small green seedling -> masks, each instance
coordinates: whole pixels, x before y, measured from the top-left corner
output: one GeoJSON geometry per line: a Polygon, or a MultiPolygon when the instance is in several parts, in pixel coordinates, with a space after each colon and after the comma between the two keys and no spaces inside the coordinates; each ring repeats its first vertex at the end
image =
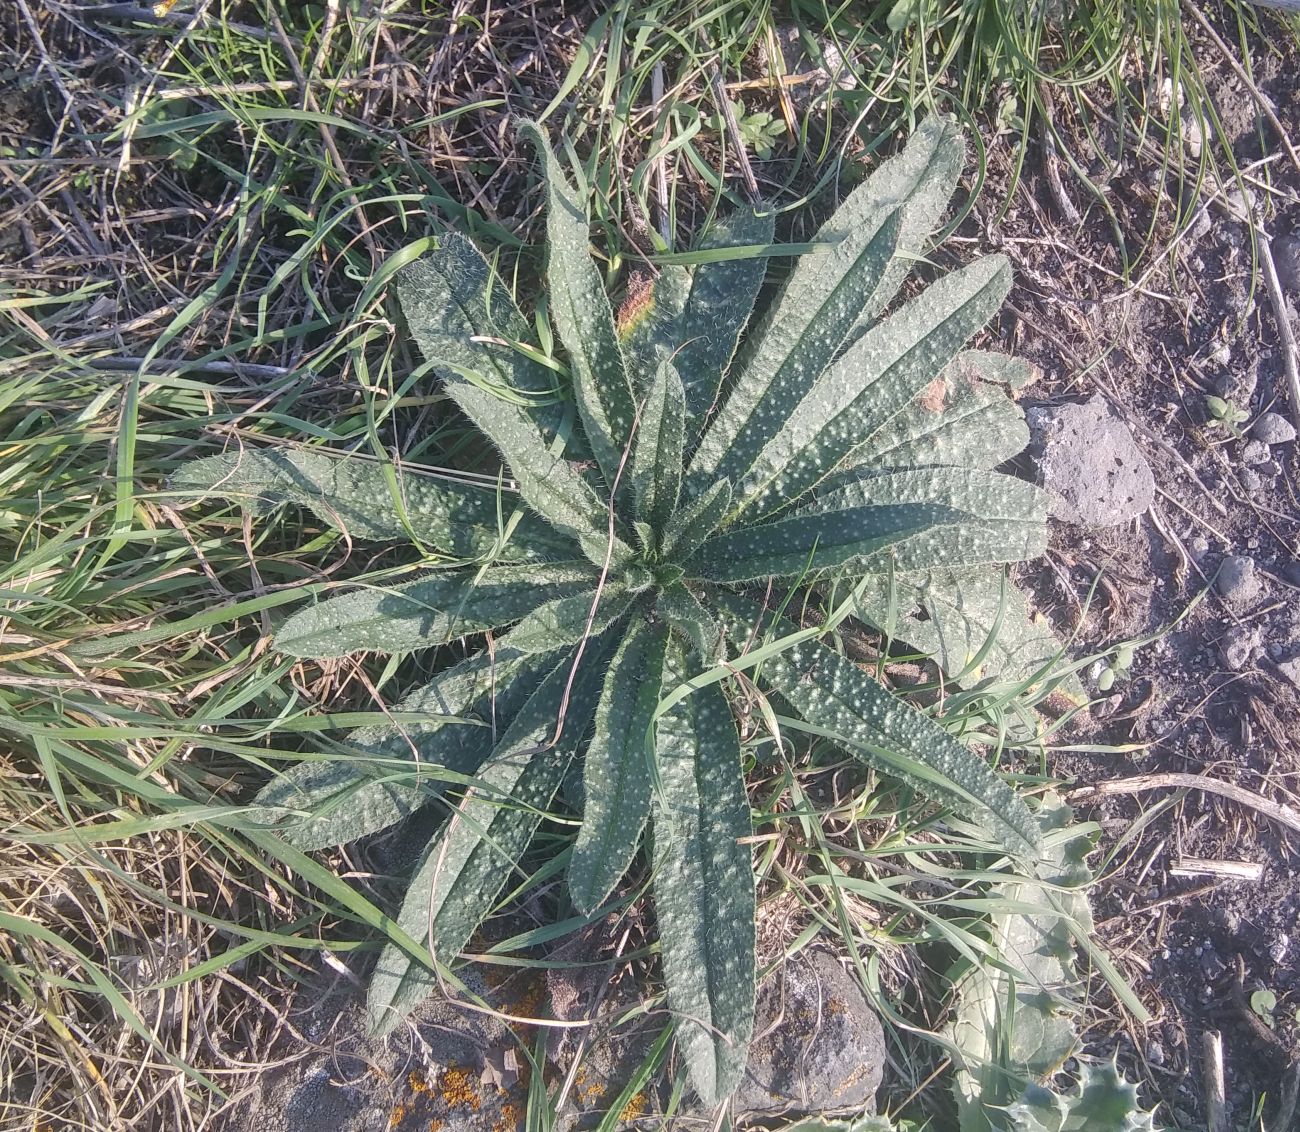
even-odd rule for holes
{"type": "Polygon", "coordinates": [[[1237,406],[1231,401],[1212,395],[1206,395],[1203,400],[1210,415],[1210,426],[1220,425],[1228,430],[1234,437],[1241,439],[1243,435],[1240,425],[1249,419],[1249,412],[1237,406]]]}
{"type": "Polygon", "coordinates": [[[1276,1021],[1274,1013],[1277,1006],[1277,996],[1271,989],[1265,988],[1254,991],[1250,997],[1250,1006],[1253,1012],[1271,1029],[1276,1029],[1276,1021]]]}
{"type": "Polygon", "coordinates": [[[1128,679],[1135,654],[1135,648],[1130,645],[1124,645],[1117,649],[1112,659],[1102,668],[1097,677],[1097,687],[1099,691],[1105,693],[1110,691],[1117,682],[1121,682],[1128,679]]]}
{"type": "MultiPolygon", "coordinates": [[[[785,125],[780,118],[767,111],[747,112],[743,100],[730,103],[743,143],[758,159],[767,160],[772,156],[774,145],[779,142],[785,133],[785,125]]],[[[714,116],[711,123],[716,130],[722,133],[726,129],[724,117],[720,114],[714,116]]]]}

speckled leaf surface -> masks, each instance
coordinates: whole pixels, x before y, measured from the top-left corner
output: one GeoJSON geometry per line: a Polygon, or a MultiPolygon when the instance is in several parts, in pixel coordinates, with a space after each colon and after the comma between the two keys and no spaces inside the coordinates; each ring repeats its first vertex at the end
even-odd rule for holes
{"type": "Polygon", "coordinates": [[[628,611],[636,597],[624,585],[607,583],[600,591],[600,599],[596,601],[596,589],[544,602],[531,611],[500,639],[500,647],[531,653],[543,652],[579,642],[585,635],[600,635],[628,611]]]}
{"type": "Polygon", "coordinates": [[[451,667],[395,705],[393,713],[425,716],[420,721],[368,726],[352,731],[345,744],[357,757],[325,761],[301,761],[278,775],[256,795],[254,820],[277,824],[280,837],[305,852],[346,843],[390,827],[442,791],[442,770],[470,775],[491,751],[499,729],[503,729],[557,661],[554,654],[523,657],[497,650],[493,655],[480,654],[451,667]],[[409,769],[380,764],[380,760],[413,763],[409,769]]]}
{"type": "Polygon", "coordinates": [[[532,343],[533,329],[516,307],[511,293],[471,241],[460,233],[449,231],[440,236],[439,248],[400,268],[395,277],[395,290],[408,326],[422,355],[451,386],[473,379],[491,394],[521,403],[548,446],[562,436],[572,442],[564,425],[567,411],[555,372],[510,345],[532,343]]]}
{"type": "Polygon", "coordinates": [[[587,437],[608,486],[612,485],[631,439],[635,405],[609,299],[589,250],[590,238],[588,217],[563,171],[542,129],[533,122],[520,122],[519,133],[531,139],[542,162],[547,189],[548,277],[552,319],[570,358],[574,392],[587,437]]]}
{"type": "Polygon", "coordinates": [[[853,460],[864,467],[876,469],[934,465],[962,466],[990,469],[1019,454],[1029,442],[1029,433],[1022,410],[1010,399],[1004,387],[987,376],[1003,368],[993,360],[1014,360],[982,351],[963,351],[900,412],[853,454],[853,460]]]}
{"type": "Polygon", "coordinates": [[[689,643],[697,658],[704,663],[711,663],[718,658],[722,639],[721,630],[716,620],[701,603],[686,585],[679,581],[660,589],[655,610],[685,642],[689,643]]]}
{"type": "Polygon", "coordinates": [[[602,904],[630,866],[638,848],[648,813],[650,797],[651,724],[662,684],[668,627],[641,622],[627,633],[611,661],[596,714],[594,732],[585,754],[583,779],[585,803],[583,819],[570,862],[567,881],[576,910],[582,915],[590,915],[602,904]]]}
{"type": "MultiPolygon", "coordinates": [[[[927,716],[899,699],[842,655],[814,640],[803,642],[764,661],[761,676],[787,700],[804,719],[835,735],[837,743],[853,756],[912,785],[915,789],[963,814],[976,813],[1013,853],[1035,859],[1041,842],[1038,825],[1019,796],[986,763],[927,716]]],[[[752,602],[735,595],[718,594],[718,603],[729,635],[738,642],[749,640],[755,624],[771,622],[770,616],[752,602]]],[[[777,621],[774,631],[780,637],[794,632],[795,625],[777,621]]]]}
{"type": "Polygon", "coordinates": [[[778,434],[769,441],[746,474],[738,494],[740,504],[750,516],[761,517],[788,505],[829,475],[915,399],[1001,306],[1011,285],[1010,266],[1002,256],[991,256],[944,276],[906,306],[860,338],[807,390],[778,434]]]}
{"type": "Polygon", "coordinates": [[[704,438],[688,480],[694,494],[720,475],[739,483],[755,455],[780,429],[813,380],[826,369],[846,341],[860,333],[880,314],[907,274],[926,236],[936,225],[952,193],[964,159],[964,147],[955,124],[947,118],[928,118],[913,135],[902,153],[884,163],[852,193],[813,238],[827,249],[800,258],[778,299],[739,360],[737,383],[704,438]]]}
{"type": "Polygon", "coordinates": [[[530,513],[521,510],[509,539],[505,537],[505,526],[519,507],[516,496],[456,480],[348,456],[303,449],[244,449],[194,461],[177,472],[170,485],[177,491],[202,491],[226,500],[236,500],[259,516],[284,503],[304,505],[325,522],[354,539],[409,540],[412,531],[418,539],[447,554],[469,559],[490,553],[500,561],[573,557],[573,544],[530,513]]]}
{"type": "Polygon", "coordinates": [[[731,499],[731,486],[724,480],[715,484],[696,499],[682,506],[673,517],[666,529],[663,540],[663,553],[680,562],[689,558],[717,528],[727,513],[731,499]]]}
{"type": "MultiPolygon", "coordinates": [[[[1063,647],[1048,622],[1032,617],[1025,599],[1000,566],[985,566],[959,570],[940,569],[891,577],[883,573],[870,576],[858,593],[855,612],[861,620],[904,641],[935,660],[950,678],[967,687],[989,677],[1006,684],[1031,679],[1060,656],[1063,647]],[[983,654],[984,659],[977,667],[970,667],[973,660],[983,654]],[[893,609],[893,625],[887,625],[893,609]]],[[[1062,686],[1073,695],[1083,693],[1073,677],[1062,686]]]]}
{"type": "Polygon", "coordinates": [[[669,264],[662,267],[653,279],[646,275],[634,276],[628,286],[628,293],[616,317],[616,325],[635,396],[643,396],[661,363],[672,358],[679,344],[678,323],[691,289],[691,270],[685,266],[669,264]]]}
{"type": "Polygon", "coordinates": [[[854,566],[864,572],[890,570],[903,573],[941,567],[949,568],[1018,561],[1036,557],[1046,550],[1047,495],[1041,488],[1007,475],[975,469],[919,468],[867,476],[828,491],[800,513],[835,512],[844,508],[886,504],[902,506],[940,506],[966,513],[960,523],[935,528],[893,544],[888,551],[854,566]]]}
{"type": "Polygon", "coordinates": [[[358,589],[300,611],[289,617],[276,635],[275,646],[289,655],[318,658],[338,657],[364,649],[393,654],[440,644],[456,637],[517,621],[545,601],[594,589],[595,576],[591,567],[586,563],[557,563],[438,573],[397,586],[358,589]]]}
{"type": "MultiPolygon", "coordinates": [[[[590,648],[573,681],[559,741],[552,745],[572,667],[566,657],[523,706],[477,776],[479,784],[459,805],[441,839],[435,840],[410,883],[397,922],[404,932],[428,947],[436,962],[450,964],[489,913],[539,824],[590,725],[600,693],[609,649],[598,643],[590,648]]],[[[382,1035],[390,1030],[438,984],[432,970],[391,942],[381,953],[369,986],[367,1011],[372,1032],[382,1035]]]]}
{"type": "Polygon", "coordinates": [[[687,566],[692,576],[719,582],[738,583],[770,577],[788,577],[862,561],[890,547],[933,534],[937,529],[957,524],[973,517],[949,506],[924,503],[886,504],[805,513],[767,524],[728,531],[707,540],[687,566]]]}
{"type": "MultiPolygon", "coordinates": [[[[672,707],[658,722],[657,755],[662,791],[653,804],[653,893],[669,1007],[678,1018],[677,1038],[697,1093],[708,1106],[727,1098],[743,1076],[753,1025],[755,990],[755,892],[750,850],[741,840],[753,832],[741,768],[741,751],[730,707],[718,685],[707,686],[672,707]]],[[[681,679],[692,673],[682,646],[673,644],[671,672],[681,679]]]]}
{"type": "MultiPolygon", "coordinates": [[[[685,429],[685,398],[678,370],[666,360],[658,368],[642,407],[633,453],[631,476],[636,521],[654,532],[663,532],[677,506],[682,472],[685,429]]],[[[658,550],[656,546],[647,546],[646,550],[658,550]]]]}

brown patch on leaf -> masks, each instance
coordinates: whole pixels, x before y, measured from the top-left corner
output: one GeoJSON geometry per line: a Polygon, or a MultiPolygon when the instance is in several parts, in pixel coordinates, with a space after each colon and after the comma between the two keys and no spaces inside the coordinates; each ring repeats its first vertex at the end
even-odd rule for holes
{"type": "Polygon", "coordinates": [[[918,402],[922,408],[930,412],[939,413],[944,407],[948,390],[944,377],[940,376],[935,378],[920,395],[918,402]]]}

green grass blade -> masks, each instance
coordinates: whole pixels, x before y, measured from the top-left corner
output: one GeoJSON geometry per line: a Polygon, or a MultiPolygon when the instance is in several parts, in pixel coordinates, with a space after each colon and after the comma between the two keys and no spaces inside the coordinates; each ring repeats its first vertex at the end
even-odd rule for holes
{"type": "Polygon", "coordinates": [[[663,677],[668,628],[641,624],[628,631],[611,662],[595,717],[595,730],[587,748],[584,765],[584,817],[569,864],[568,885],[576,910],[589,917],[606,899],[633,862],[648,814],[650,797],[651,726],[663,677]]]}

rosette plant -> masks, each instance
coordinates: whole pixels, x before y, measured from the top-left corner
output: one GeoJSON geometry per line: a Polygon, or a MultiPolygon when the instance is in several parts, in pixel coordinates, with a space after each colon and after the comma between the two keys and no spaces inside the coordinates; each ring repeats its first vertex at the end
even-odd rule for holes
{"type": "Polygon", "coordinates": [[[582,818],[567,866],[568,893],[580,914],[596,914],[635,861],[645,832],[667,999],[695,1089],[710,1104],[732,1093],[745,1067],[755,999],[755,887],[747,838],[751,829],[733,700],[759,691],[847,752],[995,831],[1012,853],[1033,857],[1039,828],[1021,799],[980,757],[839,653],[812,609],[870,618],[941,595],[932,618],[957,625],[962,587],[987,585],[989,566],[1039,555],[1046,539],[1044,493],[993,468],[1023,448],[1026,430],[1001,378],[1010,360],[962,348],[999,308],[1011,283],[1008,263],[993,255],[944,276],[883,317],[943,217],[965,157],[954,123],[934,117],[842,203],[795,264],[764,316],[751,320],[773,234],[772,214],[743,210],[712,229],[693,267],[668,266],[615,313],[589,249],[589,219],[539,128],[522,125],[539,152],[548,192],[548,313],[563,352],[553,353],[472,242],[454,233],[394,277],[406,328],[453,401],[503,459],[499,481],[423,473],[319,450],[244,450],[193,462],[175,486],[240,499],[252,506],[299,503],[356,539],[410,540],[441,555],[435,568],[403,584],[364,584],[290,615],[274,638],[281,652],[310,659],[370,651],[396,655],[486,633],[484,647],[396,705],[409,723],[354,731],[349,745],[372,759],[303,762],[277,775],[257,798],[260,813],[302,850],[343,843],[394,825],[457,780],[450,817],[424,852],[369,987],[372,1026],[386,1032],[437,984],[435,963],[450,964],[494,906],[567,776],[581,780],[582,818]]]}

